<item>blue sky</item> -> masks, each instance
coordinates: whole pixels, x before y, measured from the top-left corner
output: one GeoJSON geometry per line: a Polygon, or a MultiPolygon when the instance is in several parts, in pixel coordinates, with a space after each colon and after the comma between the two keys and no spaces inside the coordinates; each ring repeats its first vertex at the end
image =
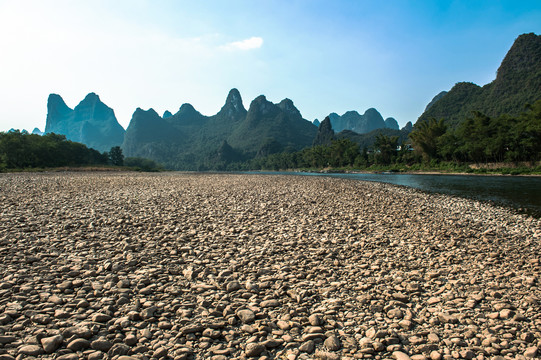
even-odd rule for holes
{"type": "Polygon", "coordinates": [[[219,110],[231,88],[239,88],[246,109],[257,95],[263,94],[276,103],[286,97],[292,99],[306,119],[322,119],[331,112],[343,113],[349,110],[362,112],[371,107],[378,109],[384,118],[394,116],[402,127],[407,121],[415,122],[433,96],[461,81],[470,81],[482,85],[494,80],[498,66],[518,35],[529,32],[541,34],[541,1],[420,1],[362,1],[278,0],[272,1],[92,0],[0,0],[0,130],[45,128],[46,102],[49,93],[59,93],[72,109],[89,92],[96,92],[106,104],[114,109],[119,122],[126,128],[136,108],[177,111],[182,103],[188,102],[205,115],[213,115],[219,110]]]}

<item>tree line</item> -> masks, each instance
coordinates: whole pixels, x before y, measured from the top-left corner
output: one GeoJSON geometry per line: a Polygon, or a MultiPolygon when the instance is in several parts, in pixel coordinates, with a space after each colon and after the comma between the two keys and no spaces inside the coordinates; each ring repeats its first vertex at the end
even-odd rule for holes
{"type": "Polygon", "coordinates": [[[500,163],[533,162],[541,160],[541,99],[531,105],[526,106],[527,111],[517,116],[511,116],[506,114],[491,118],[480,112],[475,111],[455,128],[448,128],[443,119],[437,120],[433,119],[420,123],[410,135],[411,143],[422,155],[424,161],[447,161],[459,163],[485,163],[496,162],[500,163]]]}
{"type": "Polygon", "coordinates": [[[526,162],[535,163],[541,160],[541,99],[532,105],[526,105],[526,111],[516,117],[506,114],[491,118],[477,111],[453,128],[448,126],[444,119],[419,122],[410,134],[408,140],[399,142],[399,136],[387,136],[381,133],[376,136],[373,145],[361,149],[357,143],[345,138],[330,140],[330,144],[313,146],[297,152],[285,152],[253,159],[247,162],[229,164],[222,169],[241,170],[275,170],[298,169],[347,168],[357,169],[398,168],[413,168],[426,165],[450,164],[457,166],[475,163],[513,163],[526,162]]]}
{"type": "Polygon", "coordinates": [[[335,139],[328,145],[318,145],[295,152],[287,152],[277,153],[263,157],[257,157],[246,162],[226,164],[216,170],[275,170],[298,169],[351,168],[362,169],[374,166],[387,166],[397,163],[412,162],[408,159],[418,156],[412,152],[408,144],[403,144],[400,148],[397,136],[390,137],[381,134],[377,136],[373,147],[360,149],[359,145],[347,138],[335,139]]]}
{"type": "Polygon", "coordinates": [[[30,134],[25,131],[12,130],[8,132],[0,132],[0,171],[9,170],[63,167],[70,166],[82,166],[105,165],[121,166],[124,165],[124,158],[120,146],[112,147],[110,151],[101,153],[95,149],[89,148],[83,144],[67,140],[65,136],[53,133],[49,133],[41,136],[36,134],[30,134]]]}
{"type": "MultiPolygon", "coordinates": [[[[526,162],[535,163],[541,160],[541,99],[532,105],[528,105],[525,112],[517,116],[503,115],[491,118],[479,112],[474,112],[455,127],[449,127],[443,119],[418,122],[408,138],[396,136],[388,136],[382,133],[376,135],[372,145],[360,148],[359,144],[347,138],[336,138],[333,131],[323,143],[298,151],[287,151],[267,155],[274,149],[270,141],[267,151],[261,151],[255,158],[245,161],[225,141],[216,154],[204,163],[198,165],[197,170],[269,170],[338,168],[363,169],[412,169],[425,165],[450,164],[455,167],[473,163],[513,163],[526,162]]],[[[16,169],[95,165],[129,166],[134,169],[149,171],[162,170],[161,166],[153,161],[142,158],[124,158],[121,147],[115,146],[108,152],[101,153],[82,144],[67,140],[65,136],[51,133],[42,136],[16,131],[0,133],[0,171],[16,169]]]]}

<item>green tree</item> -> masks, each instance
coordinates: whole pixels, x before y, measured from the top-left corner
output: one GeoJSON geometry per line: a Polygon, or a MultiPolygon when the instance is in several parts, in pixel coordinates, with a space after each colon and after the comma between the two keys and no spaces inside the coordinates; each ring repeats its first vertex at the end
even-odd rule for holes
{"type": "Polygon", "coordinates": [[[122,152],[122,150],[119,146],[115,146],[110,149],[109,154],[109,158],[112,165],[117,166],[123,166],[124,162],[124,156],[122,152]]]}
{"type": "Polygon", "coordinates": [[[359,148],[357,144],[348,139],[340,139],[338,140],[333,140],[330,147],[328,162],[332,166],[337,167],[350,166],[354,164],[355,159],[359,154],[359,148]]]}
{"type": "Polygon", "coordinates": [[[5,154],[1,153],[0,154],[0,172],[4,171],[7,167],[7,156],[5,154]]]}
{"type": "Polygon", "coordinates": [[[64,166],[73,166],[95,164],[107,164],[107,159],[94,149],[88,149],[85,145],[71,141],[67,141],[64,135],[59,135],[52,133],[41,136],[34,134],[28,134],[27,132],[11,131],[7,133],[0,133],[0,167],[7,169],[18,169],[42,167],[44,168],[64,166]]]}
{"type": "Polygon", "coordinates": [[[447,129],[443,119],[437,120],[432,118],[428,121],[424,121],[416,124],[416,128],[411,132],[409,136],[413,144],[414,148],[422,153],[425,160],[436,159],[438,158],[438,141],[440,137],[446,133],[447,129]]]}
{"type": "Polygon", "coordinates": [[[509,161],[532,161],[541,160],[541,100],[537,100],[533,105],[527,105],[527,111],[523,113],[517,118],[515,123],[510,129],[508,135],[508,150],[506,153],[506,159],[509,161]]]}
{"type": "Polygon", "coordinates": [[[375,155],[375,159],[376,163],[383,165],[389,165],[396,158],[397,154],[398,140],[398,136],[389,137],[382,134],[378,134],[375,141],[374,145],[375,155]]]}

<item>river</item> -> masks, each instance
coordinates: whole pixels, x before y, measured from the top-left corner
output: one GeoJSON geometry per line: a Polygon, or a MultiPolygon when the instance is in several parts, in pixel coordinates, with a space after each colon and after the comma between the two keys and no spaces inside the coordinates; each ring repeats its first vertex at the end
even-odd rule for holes
{"type": "Polygon", "coordinates": [[[391,173],[375,174],[371,173],[353,174],[342,174],[295,172],[257,172],[265,174],[281,174],[309,176],[322,176],[388,183],[415,188],[424,191],[463,197],[486,201],[513,208],[537,217],[541,217],[541,177],[517,176],[490,176],[468,175],[443,175],[421,174],[399,174],[391,173]]]}

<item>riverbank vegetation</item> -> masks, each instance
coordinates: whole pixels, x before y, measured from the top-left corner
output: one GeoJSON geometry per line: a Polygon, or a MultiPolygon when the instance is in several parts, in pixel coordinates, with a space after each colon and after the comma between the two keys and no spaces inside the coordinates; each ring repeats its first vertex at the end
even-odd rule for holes
{"type": "MultiPolygon", "coordinates": [[[[329,172],[366,171],[469,173],[486,174],[541,174],[541,99],[532,105],[528,105],[523,113],[517,116],[505,115],[491,118],[480,112],[475,112],[455,127],[451,127],[443,119],[418,122],[409,136],[390,136],[385,133],[374,134],[372,144],[368,146],[364,143],[362,148],[353,138],[335,136],[330,128],[329,138],[301,151],[285,151],[281,153],[264,152],[249,161],[243,161],[225,141],[216,155],[192,170],[209,171],[279,170],[325,171],[329,172]]],[[[82,144],[67,140],[65,136],[51,133],[41,136],[15,131],[0,134],[0,171],[36,171],[54,168],[101,168],[143,171],[160,171],[164,168],[154,161],[143,158],[124,158],[121,147],[115,146],[108,152],[101,153],[82,144]]]]}
{"type": "Polygon", "coordinates": [[[284,152],[254,159],[248,162],[230,164],[224,169],[247,170],[276,170],[299,169],[314,171],[376,171],[421,172],[475,173],[484,174],[541,174],[541,100],[526,107],[526,111],[518,116],[503,115],[491,118],[479,112],[473,112],[471,116],[454,128],[448,126],[443,119],[417,123],[408,140],[400,142],[398,137],[379,134],[370,148],[366,147],[362,149],[353,141],[346,139],[335,139],[328,145],[319,145],[296,152],[284,152]]]}
{"type": "Polygon", "coordinates": [[[70,141],[63,135],[49,133],[42,136],[18,131],[0,132],[0,172],[9,171],[42,171],[54,169],[105,170],[125,170],[148,171],[158,171],[163,169],[160,165],[151,160],[140,158],[124,158],[121,148],[117,146],[111,148],[109,152],[99,152],[80,143],[70,141]]]}

